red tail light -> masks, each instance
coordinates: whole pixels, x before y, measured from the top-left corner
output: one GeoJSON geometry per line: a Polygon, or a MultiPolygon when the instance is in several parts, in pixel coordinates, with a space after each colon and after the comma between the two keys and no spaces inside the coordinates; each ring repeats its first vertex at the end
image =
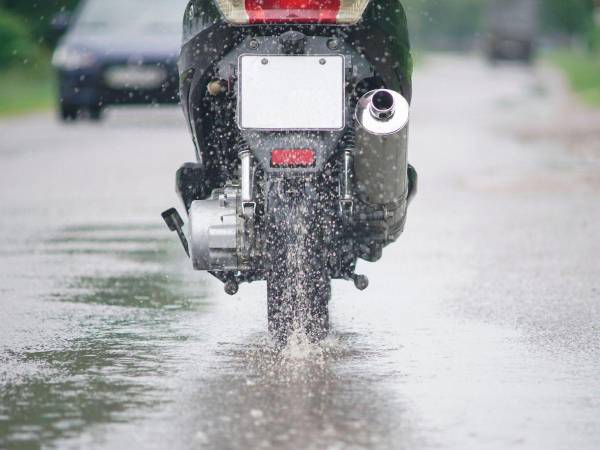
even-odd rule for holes
{"type": "Polygon", "coordinates": [[[310,149],[277,149],[272,151],[271,162],[272,167],[311,167],[315,165],[316,158],[314,150],[310,149]]]}
{"type": "Polygon", "coordinates": [[[289,23],[353,24],[359,21],[370,0],[215,0],[227,22],[235,24],[289,23]]]}
{"type": "Polygon", "coordinates": [[[249,23],[255,24],[260,23],[287,23],[291,22],[314,23],[336,23],[336,19],[340,9],[340,0],[245,0],[245,8],[249,17],[249,23]]]}

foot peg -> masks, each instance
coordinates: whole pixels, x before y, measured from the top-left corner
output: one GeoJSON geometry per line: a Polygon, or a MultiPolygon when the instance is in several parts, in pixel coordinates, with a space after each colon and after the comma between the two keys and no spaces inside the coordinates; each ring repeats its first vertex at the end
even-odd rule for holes
{"type": "Polygon", "coordinates": [[[352,277],[355,286],[358,290],[363,291],[367,289],[369,285],[369,279],[364,275],[353,274],[352,277]]]}
{"type": "Polygon", "coordinates": [[[170,231],[176,231],[179,238],[188,257],[190,256],[188,242],[186,238],[182,228],[184,224],[183,220],[178,212],[174,207],[162,213],[162,217],[164,220],[170,231]]]}

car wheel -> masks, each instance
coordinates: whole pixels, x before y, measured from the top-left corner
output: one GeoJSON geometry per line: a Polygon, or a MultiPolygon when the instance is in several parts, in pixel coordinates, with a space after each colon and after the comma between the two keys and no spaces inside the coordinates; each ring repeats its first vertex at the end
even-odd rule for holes
{"type": "Polygon", "coordinates": [[[102,120],[103,116],[103,108],[100,106],[93,106],[89,108],[89,116],[92,121],[98,121],[102,120]]]}
{"type": "Polygon", "coordinates": [[[76,106],[62,103],[60,106],[60,112],[59,110],[61,120],[67,122],[74,121],[78,119],[79,115],[79,108],[76,106]]]}

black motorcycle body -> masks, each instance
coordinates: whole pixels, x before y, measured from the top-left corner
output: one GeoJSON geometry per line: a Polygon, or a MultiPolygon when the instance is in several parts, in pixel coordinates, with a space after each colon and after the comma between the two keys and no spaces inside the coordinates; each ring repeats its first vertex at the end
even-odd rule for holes
{"type": "MultiPolygon", "coordinates": [[[[315,339],[325,336],[329,328],[328,307],[332,279],[353,280],[359,289],[367,288],[368,280],[354,271],[358,258],[374,262],[381,257],[383,248],[396,240],[403,231],[408,204],[416,192],[417,174],[407,162],[408,108],[411,98],[412,65],[405,14],[398,0],[371,0],[356,23],[335,23],[311,19],[311,23],[297,23],[303,20],[262,20],[244,24],[228,22],[221,4],[206,0],[191,0],[184,17],[184,42],[179,62],[181,102],[195,144],[197,162],[184,164],[177,173],[177,188],[191,222],[187,238],[183,237],[180,220],[170,222],[170,228],[180,230],[196,270],[206,270],[225,283],[226,292],[234,294],[240,283],[267,280],[269,329],[284,340],[293,329],[302,329],[315,339]],[[274,86],[255,78],[242,84],[246,65],[270,67],[282,64],[301,68],[312,63],[309,74],[329,64],[328,73],[342,78],[341,104],[336,127],[276,128],[245,126],[245,122],[261,123],[261,117],[242,118],[242,98],[253,84],[264,91],[266,102],[286,113],[295,106],[288,100],[307,91],[291,74],[286,104],[278,104],[274,86]],[[341,66],[338,76],[331,65],[341,66]]],[[[315,89],[322,88],[318,74],[314,82],[315,89]]],[[[269,109],[264,116],[279,117],[269,109]]],[[[311,115],[298,112],[309,122],[311,115]]],[[[262,106],[254,100],[254,110],[262,106]]],[[[315,117],[323,112],[315,109],[315,117]]]]}

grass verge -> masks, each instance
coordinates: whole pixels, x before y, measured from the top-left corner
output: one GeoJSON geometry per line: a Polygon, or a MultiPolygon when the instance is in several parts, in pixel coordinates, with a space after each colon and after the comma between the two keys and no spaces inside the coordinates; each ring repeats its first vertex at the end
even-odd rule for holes
{"type": "Polygon", "coordinates": [[[550,56],[550,60],[560,67],[564,71],[568,78],[574,91],[587,103],[600,108],[600,54],[573,52],[556,52],[550,56]]]}
{"type": "Polygon", "coordinates": [[[55,79],[53,71],[49,63],[38,64],[34,67],[21,67],[11,68],[0,71],[0,116],[6,116],[22,114],[30,112],[48,110],[53,107],[55,100],[55,79]]]}

